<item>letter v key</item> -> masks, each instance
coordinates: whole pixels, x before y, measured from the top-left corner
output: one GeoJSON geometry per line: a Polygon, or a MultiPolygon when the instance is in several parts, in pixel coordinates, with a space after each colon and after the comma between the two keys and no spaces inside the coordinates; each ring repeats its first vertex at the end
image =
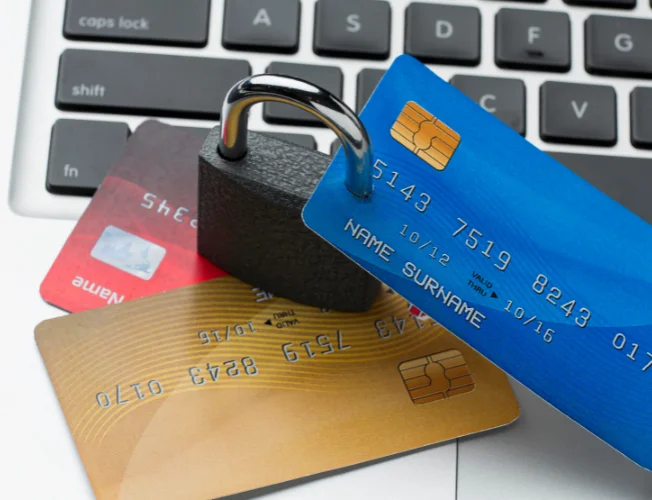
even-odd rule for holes
{"type": "Polygon", "coordinates": [[[582,119],[588,107],[588,101],[584,101],[581,106],[578,106],[577,101],[573,100],[572,99],[571,104],[576,115],[578,119],[582,119]]]}

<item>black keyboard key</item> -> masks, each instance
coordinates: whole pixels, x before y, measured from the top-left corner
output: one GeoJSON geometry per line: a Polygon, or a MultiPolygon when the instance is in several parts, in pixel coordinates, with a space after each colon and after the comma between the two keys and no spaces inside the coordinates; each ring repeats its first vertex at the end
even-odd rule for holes
{"type": "Polygon", "coordinates": [[[524,82],[517,79],[497,78],[461,75],[456,75],[451,79],[450,83],[476,102],[487,111],[493,114],[504,123],[523,136],[526,132],[526,92],[524,82]]]}
{"type": "Polygon", "coordinates": [[[608,86],[588,85],[557,82],[546,82],[541,86],[540,135],[544,141],[578,144],[601,145],[605,146],[614,145],[617,140],[616,109],[616,97],[615,90],[608,86]]]}
{"type": "Polygon", "coordinates": [[[299,46],[301,4],[299,0],[226,0],[224,11],[223,34],[222,42],[224,47],[230,49],[288,53],[296,53],[299,46]]]}
{"type": "MultiPolygon", "coordinates": [[[[279,62],[272,62],[267,69],[266,73],[284,75],[303,79],[321,87],[338,97],[342,98],[343,76],[342,71],[337,67],[299,64],[279,62]]],[[[264,120],[269,123],[289,124],[315,126],[325,126],[322,121],[309,113],[291,105],[273,102],[269,102],[264,104],[263,115],[264,120]]]]}
{"type": "Polygon", "coordinates": [[[586,54],[585,59],[586,70],[590,73],[604,75],[652,77],[652,19],[640,19],[592,15],[586,20],[585,29],[586,54]]]}
{"type": "Polygon", "coordinates": [[[208,26],[210,6],[210,0],[127,0],[67,0],[64,27],[64,37],[71,39],[126,42],[201,47],[206,46],[208,39],[208,26]]]}
{"type": "Polygon", "coordinates": [[[570,20],[568,15],[564,13],[529,10],[501,9],[496,16],[495,28],[496,44],[495,62],[499,67],[506,68],[542,70],[561,72],[569,72],[571,65],[570,38],[570,20]]]}
{"type": "Polygon", "coordinates": [[[636,0],[564,0],[565,3],[572,5],[586,6],[603,7],[618,8],[629,9],[633,9],[636,5],[636,0]]]}
{"type": "Polygon", "coordinates": [[[411,3],[406,11],[405,52],[427,63],[454,64],[458,65],[475,66],[479,64],[481,57],[481,23],[479,10],[474,7],[469,7],[445,5],[436,5],[424,3],[411,3]]]}
{"type": "Polygon", "coordinates": [[[637,87],[632,91],[630,100],[631,108],[631,140],[634,147],[652,149],[652,88],[637,87]]]}
{"type": "Polygon", "coordinates": [[[646,158],[617,157],[551,152],[551,156],[593,185],[598,189],[652,225],[652,201],[649,188],[652,183],[652,159],[646,158]]]}
{"type": "Polygon", "coordinates": [[[48,164],[46,187],[49,192],[57,194],[92,196],[110,169],[120,156],[131,131],[126,123],[60,119],[54,125],[52,131],[48,164]]]}
{"type": "Polygon", "coordinates": [[[376,87],[385,73],[385,70],[366,68],[358,73],[357,82],[356,107],[357,113],[360,113],[371,96],[376,87]]]}
{"type": "Polygon", "coordinates": [[[215,120],[219,119],[221,104],[228,90],[239,80],[250,75],[250,67],[247,61],[152,54],[109,52],[69,49],[62,54],[60,59],[56,98],[56,107],[66,110],[94,111],[210,119],[215,120]]]}
{"type": "Polygon", "coordinates": [[[391,9],[389,3],[385,1],[375,0],[349,0],[345,1],[317,0],[315,9],[314,50],[317,55],[343,57],[355,57],[371,59],[387,59],[390,53],[391,9]]]}

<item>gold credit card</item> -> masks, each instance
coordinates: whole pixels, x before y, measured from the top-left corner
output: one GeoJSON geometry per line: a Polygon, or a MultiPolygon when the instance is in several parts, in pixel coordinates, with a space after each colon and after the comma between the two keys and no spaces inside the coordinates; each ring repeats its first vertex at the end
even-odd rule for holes
{"type": "Polygon", "coordinates": [[[504,373],[433,321],[420,319],[410,314],[406,300],[385,290],[368,313],[356,314],[326,311],[275,298],[229,277],[224,278],[129,302],[43,322],[35,329],[37,343],[96,496],[100,499],[208,499],[246,491],[414,449],[507,424],[515,420],[520,410],[504,373]]]}
{"type": "Polygon", "coordinates": [[[437,170],[444,170],[460,143],[460,135],[415,102],[407,102],[390,131],[393,138],[437,170]]]}

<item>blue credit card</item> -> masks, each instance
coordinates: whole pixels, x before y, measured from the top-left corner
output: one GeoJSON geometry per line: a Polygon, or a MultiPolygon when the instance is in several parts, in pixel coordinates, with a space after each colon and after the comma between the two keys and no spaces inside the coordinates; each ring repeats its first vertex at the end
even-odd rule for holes
{"type": "Polygon", "coordinates": [[[345,156],[340,150],[304,210],[303,217],[308,226],[370,272],[565,414],[643,467],[652,470],[652,264],[648,261],[652,246],[652,227],[536,148],[410,56],[400,56],[386,73],[361,115],[374,147],[374,192],[368,199],[357,198],[345,188],[345,156]]]}

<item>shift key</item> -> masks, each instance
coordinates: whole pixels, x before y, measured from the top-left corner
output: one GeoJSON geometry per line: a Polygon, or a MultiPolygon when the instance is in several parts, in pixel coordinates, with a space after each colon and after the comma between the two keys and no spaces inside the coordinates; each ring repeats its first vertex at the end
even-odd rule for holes
{"type": "Polygon", "coordinates": [[[228,90],[240,80],[250,75],[251,70],[248,61],[240,60],[134,53],[112,52],[72,49],[68,49],[61,55],[56,95],[56,107],[66,110],[93,111],[218,120],[222,103],[228,90]]]}
{"type": "Polygon", "coordinates": [[[108,40],[122,42],[204,47],[208,40],[208,23],[211,0],[67,0],[64,27],[64,36],[70,39],[93,40],[108,40]]]}

